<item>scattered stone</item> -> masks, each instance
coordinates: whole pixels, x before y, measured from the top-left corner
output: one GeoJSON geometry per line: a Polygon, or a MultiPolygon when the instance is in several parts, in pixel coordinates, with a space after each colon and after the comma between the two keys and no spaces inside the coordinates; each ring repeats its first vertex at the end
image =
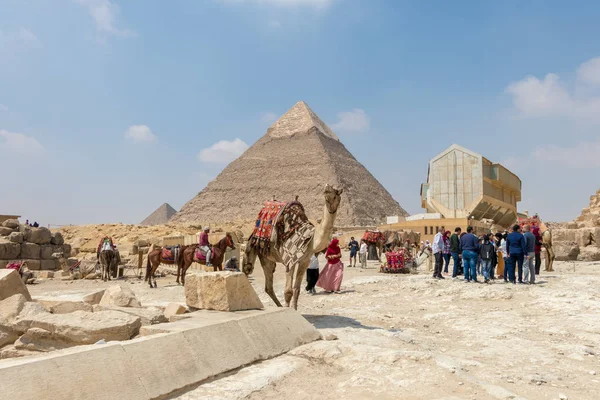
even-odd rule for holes
{"type": "Polygon", "coordinates": [[[58,299],[46,298],[36,298],[35,300],[47,311],[54,314],[64,314],[71,313],[77,311],[83,311],[92,312],[93,308],[91,304],[86,303],[82,301],[74,301],[58,299]]]}
{"type": "Polygon", "coordinates": [[[130,307],[141,307],[140,303],[133,292],[128,287],[124,287],[119,285],[115,285],[106,289],[104,294],[99,304],[103,306],[130,307]]]}
{"type": "Polygon", "coordinates": [[[596,375],[596,371],[592,371],[594,370],[588,372],[590,373],[588,374],[592,375],[596,375]]]}
{"type": "Polygon", "coordinates": [[[126,340],[130,339],[137,334],[141,325],[140,318],[121,312],[109,310],[105,311],[93,312],[77,311],[67,314],[58,314],[44,313],[22,318],[23,325],[29,325],[27,329],[36,328],[41,328],[59,337],[68,342],[76,344],[92,344],[102,339],[109,341],[114,340],[126,340]]]}
{"type": "Polygon", "coordinates": [[[462,382],[458,382],[459,387],[460,386],[464,385],[464,383],[462,382]]]}
{"type": "Polygon", "coordinates": [[[5,227],[1,227],[0,225],[0,236],[8,236],[15,231],[12,229],[5,227]]]}
{"type": "Polygon", "coordinates": [[[74,345],[67,339],[65,339],[44,329],[38,328],[30,328],[25,334],[18,338],[14,344],[14,347],[18,350],[24,350],[42,352],[47,352],[61,349],[71,347],[74,345]]]}
{"type": "Polygon", "coordinates": [[[562,393],[559,394],[559,399],[562,400],[568,400],[568,396],[562,393]]]}
{"type": "Polygon", "coordinates": [[[56,232],[52,234],[51,239],[51,243],[54,245],[63,245],[64,243],[64,239],[61,233],[60,232],[56,232]]]}
{"type": "Polygon", "coordinates": [[[26,300],[31,301],[31,297],[25,285],[22,281],[18,271],[14,270],[8,270],[4,269],[0,271],[0,300],[3,300],[12,296],[16,294],[22,294],[26,300]]]}
{"type": "Polygon", "coordinates": [[[93,310],[94,312],[110,310],[117,311],[132,315],[140,318],[141,324],[143,326],[151,325],[161,323],[168,322],[168,319],[164,315],[161,309],[153,307],[147,308],[121,307],[111,306],[94,305],[93,310]]]}
{"type": "Polygon", "coordinates": [[[254,309],[263,309],[264,307],[245,274],[241,272],[218,271],[220,272],[192,274],[186,278],[185,287],[186,304],[190,307],[198,309],[206,309],[222,311],[234,311],[254,309]]]}
{"type": "Polygon", "coordinates": [[[16,243],[22,243],[24,239],[23,234],[20,232],[13,232],[8,235],[8,238],[11,242],[16,243]]]}
{"type": "Polygon", "coordinates": [[[329,341],[333,341],[338,340],[338,337],[334,334],[329,334],[325,336],[324,335],[324,340],[329,341]]]}
{"type": "Polygon", "coordinates": [[[169,303],[165,309],[164,314],[165,318],[170,320],[171,317],[175,315],[184,314],[186,311],[186,307],[180,304],[176,303],[169,303]]]}
{"type": "Polygon", "coordinates": [[[54,278],[54,272],[52,271],[40,271],[38,275],[39,278],[45,279],[49,279],[54,278]]]}
{"type": "Polygon", "coordinates": [[[44,308],[44,307],[36,302],[30,301],[25,303],[22,309],[16,319],[9,324],[12,329],[21,334],[25,333],[30,327],[30,322],[33,317],[49,314],[44,308]]]}
{"type": "Polygon", "coordinates": [[[32,228],[25,230],[25,238],[24,236],[25,241],[41,245],[44,244],[50,244],[52,239],[52,234],[48,228],[42,227],[37,228],[32,228]]]}
{"type": "Polygon", "coordinates": [[[508,378],[507,381],[509,383],[514,383],[514,380],[510,378],[508,378]]]}
{"type": "Polygon", "coordinates": [[[101,289],[90,293],[85,295],[82,300],[86,303],[94,305],[99,304],[105,292],[105,289],[101,289]]]}
{"type": "Polygon", "coordinates": [[[19,221],[15,219],[7,219],[2,223],[2,227],[5,227],[11,229],[18,229],[20,224],[19,225],[19,221]]]}

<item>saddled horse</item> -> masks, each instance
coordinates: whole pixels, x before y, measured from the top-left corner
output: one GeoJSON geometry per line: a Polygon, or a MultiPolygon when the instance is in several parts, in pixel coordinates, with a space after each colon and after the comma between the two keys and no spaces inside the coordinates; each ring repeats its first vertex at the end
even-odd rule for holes
{"type": "MultiPolygon", "coordinates": [[[[200,254],[198,254],[198,245],[183,246],[182,250],[181,261],[178,265],[177,278],[176,282],[180,284],[180,275],[181,277],[181,284],[185,284],[185,278],[186,272],[193,262],[196,262],[202,265],[206,265],[205,252],[200,250],[200,254]]],[[[231,234],[228,231],[225,236],[216,244],[212,246],[212,256],[211,263],[214,268],[214,271],[221,270],[227,248],[235,249],[235,245],[231,234]]]]}
{"type": "Polygon", "coordinates": [[[148,253],[148,257],[146,270],[145,281],[148,281],[151,288],[156,288],[157,286],[155,276],[156,271],[160,264],[174,265],[177,264],[179,270],[181,266],[182,257],[185,246],[176,246],[172,247],[167,247],[155,249],[148,253]]]}

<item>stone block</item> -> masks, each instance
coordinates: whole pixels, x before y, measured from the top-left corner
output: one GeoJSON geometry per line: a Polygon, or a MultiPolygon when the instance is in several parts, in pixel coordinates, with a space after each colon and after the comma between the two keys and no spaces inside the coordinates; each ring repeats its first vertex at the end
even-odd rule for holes
{"type": "Polygon", "coordinates": [[[99,304],[105,292],[105,289],[100,289],[102,290],[98,290],[85,294],[82,299],[86,303],[94,305],[95,304],[99,304]]]}
{"type": "Polygon", "coordinates": [[[3,300],[12,296],[16,294],[20,294],[24,296],[26,300],[31,301],[31,297],[24,283],[23,283],[19,274],[16,270],[12,270],[2,269],[0,272],[0,300],[3,300]]]}
{"type": "Polygon", "coordinates": [[[54,259],[50,260],[40,260],[41,270],[52,271],[56,270],[60,268],[60,265],[58,261],[54,259]]]}
{"type": "Polygon", "coordinates": [[[186,278],[185,287],[186,304],[190,307],[198,309],[203,309],[225,311],[235,311],[255,309],[262,309],[264,307],[245,274],[240,272],[234,272],[225,271],[221,272],[191,274],[186,278]]]}
{"type": "MultiPolygon", "coordinates": [[[[0,259],[9,260],[18,258],[21,253],[21,244],[10,242],[0,242],[0,259]]],[[[23,258],[28,258],[27,256],[23,258]]]]}
{"type": "Polygon", "coordinates": [[[10,228],[0,226],[0,236],[9,236],[12,232],[13,234],[14,230],[10,228]]]}
{"type": "Polygon", "coordinates": [[[102,339],[106,341],[119,340],[126,340],[130,339],[137,334],[141,325],[140,318],[120,312],[114,311],[101,311],[97,312],[76,311],[66,314],[52,314],[48,313],[35,315],[31,317],[23,319],[23,323],[29,326],[29,329],[34,328],[40,328],[48,331],[57,336],[61,337],[66,341],[76,344],[93,344],[102,339]]]}
{"type": "Polygon", "coordinates": [[[54,272],[52,271],[43,270],[39,272],[38,277],[44,279],[50,279],[54,278],[54,272]]]}
{"type": "Polygon", "coordinates": [[[28,269],[33,271],[37,271],[41,270],[41,260],[37,260],[27,259],[29,260],[24,260],[28,269]]]}
{"type": "Polygon", "coordinates": [[[577,260],[582,261],[600,261],[600,247],[594,246],[586,246],[588,247],[581,248],[581,250],[577,258],[577,260]]]}
{"type": "Polygon", "coordinates": [[[131,289],[125,286],[115,285],[106,289],[104,294],[99,304],[103,306],[131,307],[141,307],[140,303],[131,289]]]}
{"type": "Polygon", "coordinates": [[[142,326],[152,325],[161,323],[168,322],[168,320],[163,314],[162,310],[154,307],[145,308],[123,307],[108,306],[97,305],[93,305],[93,312],[109,310],[123,312],[140,318],[142,326]]]}
{"type": "Polygon", "coordinates": [[[171,320],[171,317],[175,315],[184,314],[186,311],[186,307],[180,304],[176,303],[169,303],[165,309],[164,311],[164,315],[167,319],[171,320]]]}
{"type": "Polygon", "coordinates": [[[27,300],[25,296],[19,293],[0,301],[0,326],[6,326],[15,319],[23,309],[27,300]]]}
{"type": "Polygon", "coordinates": [[[577,258],[580,252],[580,247],[576,243],[572,242],[554,242],[553,247],[554,253],[555,251],[556,261],[573,261],[577,260],[577,258]]]}
{"type": "Polygon", "coordinates": [[[24,235],[20,232],[12,232],[8,237],[9,241],[13,242],[14,243],[22,243],[24,239],[24,235]]]}
{"type": "Polygon", "coordinates": [[[5,269],[9,262],[9,260],[0,260],[0,269],[5,269]]]}
{"type": "Polygon", "coordinates": [[[17,340],[13,343],[17,350],[24,350],[42,352],[48,352],[62,349],[74,346],[74,344],[46,330],[38,328],[31,328],[17,340]]]}
{"type": "Polygon", "coordinates": [[[40,258],[46,260],[54,259],[55,258],[51,255],[56,252],[55,249],[56,246],[50,245],[41,245],[40,248],[40,258]]]}
{"type": "Polygon", "coordinates": [[[35,301],[44,307],[45,310],[51,313],[56,314],[64,314],[71,313],[77,311],[82,311],[93,312],[93,308],[91,304],[85,303],[84,301],[72,299],[64,299],[53,297],[36,297],[35,301]]]}
{"type": "Polygon", "coordinates": [[[25,241],[37,244],[50,244],[52,239],[51,231],[47,228],[43,227],[37,228],[30,228],[25,231],[25,241]]]}
{"type": "Polygon", "coordinates": [[[7,219],[9,220],[5,220],[2,224],[2,228],[3,227],[9,228],[14,230],[19,228],[19,221],[16,219],[7,219]]]}
{"type": "Polygon", "coordinates": [[[53,232],[51,238],[51,244],[56,245],[63,245],[64,243],[64,238],[60,232],[53,232]]]}
{"type": "Polygon", "coordinates": [[[67,258],[71,257],[72,253],[72,249],[71,245],[68,244],[65,244],[61,245],[62,248],[60,252],[62,252],[65,258],[67,258]]]}
{"type": "Polygon", "coordinates": [[[23,243],[19,246],[21,246],[21,258],[26,259],[40,259],[41,252],[40,247],[38,244],[32,243],[23,243]]]}

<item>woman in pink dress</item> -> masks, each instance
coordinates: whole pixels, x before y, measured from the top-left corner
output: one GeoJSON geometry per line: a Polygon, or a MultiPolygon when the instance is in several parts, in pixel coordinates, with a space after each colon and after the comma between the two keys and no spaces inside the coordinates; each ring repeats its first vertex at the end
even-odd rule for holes
{"type": "Polygon", "coordinates": [[[339,292],[340,290],[343,277],[343,264],[341,261],[341,250],[339,246],[339,240],[335,237],[328,247],[325,255],[327,260],[327,264],[319,275],[319,279],[316,286],[321,288],[330,293],[339,292]]]}

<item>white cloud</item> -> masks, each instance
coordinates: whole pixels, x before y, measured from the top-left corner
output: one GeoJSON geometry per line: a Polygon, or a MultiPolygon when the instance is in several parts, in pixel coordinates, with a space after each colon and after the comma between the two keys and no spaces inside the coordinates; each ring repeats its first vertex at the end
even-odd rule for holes
{"type": "Polygon", "coordinates": [[[150,129],[147,125],[133,125],[126,130],[124,134],[125,138],[132,140],[134,143],[151,142],[155,141],[157,137],[150,129]]]}
{"type": "Polygon", "coordinates": [[[90,16],[94,19],[97,29],[101,32],[119,36],[134,36],[136,33],[128,29],[117,28],[117,21],[120,11],[119,6],[108,0],[73,0],[76,2],[86,7],[90,16]]]}
{"type": "Polygon", "coordinates": [[[318,10],[322,10],[327,8],[333,4],[336,0],[222,0],[223,2],[228,3],[250,3],[262,5],[282,8],[307,7],[312,8],[318,10]]]}
{"type": "Polygon", "coordinates": [[[40,154],[45,151],[44,147],[34,138],[20,133],[15,133],[4,130],[0,130],[0,150],[7,150],[11,152],[28,155],[36,154],[40,154]]]}
{"type": "Polygon", "coordinates": [[[249,146],[245,142],[238,138],[234,139],[236,140],[230,141],[222,140],[205,149],[202,149],[198,155],[198,159],[203,162],[210,163],[228,163],[234,160],[247,150],[249,146]]]}
{"type": "Polygon", "coordinates": [[[356,108],[350,111],[341,112],[337,114],[338,121],[332,125],[332,130],[349,133],[363,133],[368,131],[370,127],[370,119],[364,110],[356,108]]]}
{"type": "Polygon", "coordinates": [[[533,76],[529,76],[519,81],[511,83],[504,91],[512,96],[515,108],[525,117],[566,117],[581,120],[600,121],[600,98],[596,86],[600,85],[600,57],[586,61],[577,69],[577,85],[578,91],[568,89],[565,85],[561,83],[558,75],[550,72],[541,80],[533,76]]]}
{"type": "Polygon", "coordinates": [[[537,161],[556,163],[562,166],[585,169],[596,168],[600,168],[600,139],[595,142],[581,142],[572,147],[568,147],[553,145],[542,146],[533,151],[533,155],[537,161]]]}
{"type": "Polygon", "coordinates": [[[272,112],[266,112],[261,114],[261,121],[269,125],[273,123],[279,118],[277,114],[272,112]]]}

